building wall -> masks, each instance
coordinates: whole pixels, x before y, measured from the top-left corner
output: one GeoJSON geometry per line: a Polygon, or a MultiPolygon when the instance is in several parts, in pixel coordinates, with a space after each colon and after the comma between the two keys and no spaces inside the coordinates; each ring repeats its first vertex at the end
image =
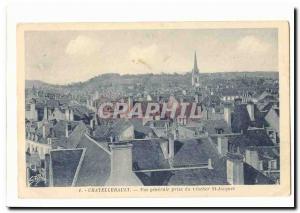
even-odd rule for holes
{"type": "Polygon", "coordinates": [[[272,108],[267,114],[265,117],[265,119],[272,128],[278,133],[279,133],[279,118],[276,113],[272,108]]]}
{"type": "Polygon", "coordinates": [[[38,119],[38,114],[37,110],[34,109],[34,110],[25,111],[25,118],[29,120],[32,120],[37,121],[38,119]]]}
{"type": "Polygon", "coordinates": [[[29,152],[32,153],[33,153],[34,150],[37,150],[39,154],[41,159],[44,159],[45,158],[45,154],[49,154],[51,149],[51,145],[47,144],[44,144],[40,143],[30,140],[26,139],[26,151],[27,151],[29,147],[29,152]]]}
{"type": "Polygon", "coordinates": [[[66,116],[65,113],[61,112],[60,110],[56,108],[53,112],[49,117],[50,120],[54,119],[59,120],[66,120],[66,116]]]}
{"type": "Polygon", "coordinates": [[[243,185],[244,183],[244,176],[243,172],[244,168],[243,167],[243,163],[239,161],[235,160],[227,160],[227,181],[229,184],[236,185],[243,185]]]}
{"type": "Polygon", "coordinates": [[[124,131],[122,133],[119,138],[120,141],[125,140],[129,140],[134,139],[134,128],[135,127],[131,126],[129,127],[124,131]]]}
{"type": "Polygon", "coordinates": [[[178,130],[178,134],[179,138],[191,138],[195,137],[194,133],[195,132],[187,128],[180,126],[179,126],[178,130]]]}

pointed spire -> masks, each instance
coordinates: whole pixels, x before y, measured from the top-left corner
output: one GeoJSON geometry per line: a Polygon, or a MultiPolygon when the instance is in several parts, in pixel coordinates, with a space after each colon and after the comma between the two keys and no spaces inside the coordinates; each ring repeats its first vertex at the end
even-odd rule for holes
{"type": "Polygon", "coordinates": [[[194,59],[194,65],[193,72],[198,73],[199,72],[197,64],[197,57],[196,52],[195,50],[194,59]]]}

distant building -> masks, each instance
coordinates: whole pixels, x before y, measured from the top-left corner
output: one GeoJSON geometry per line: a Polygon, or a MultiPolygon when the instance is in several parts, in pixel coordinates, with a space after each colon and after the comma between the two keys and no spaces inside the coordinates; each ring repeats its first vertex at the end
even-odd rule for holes
{"type": "Polygon", "coordinates": [[[200,87],[200,77],[199,70],[197,64],[197,56],[195,51],[194,60],[194,66],[192,72],[192,86],[195,87],[200,87]]]}

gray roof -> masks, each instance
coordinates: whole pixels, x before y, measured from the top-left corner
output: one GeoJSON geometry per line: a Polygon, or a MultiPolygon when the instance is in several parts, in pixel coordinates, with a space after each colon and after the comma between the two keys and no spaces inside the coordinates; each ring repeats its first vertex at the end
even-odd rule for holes
{"type": "Polygon", "coordinates": [[[164,128],[166,124],[168,124],[171,122],[168,120],[153,120],[146,122],[145,126],[151,126],[153,124],[154,127],[160,128],[164,128]]]}
{"type": "Polygon", "coordinates": [[[145,140],[141,141],[134,141],[132,142],[133,146],[133,169],[136,170],[161,169],[165,169],[170,167],[167,159],[165,159],[160,145],[160,141],[158,140],[145,140]]]}
{"type": "Polygon", "coordinates": [[[244,163],[244,184],[252,185],[254,184],[258,185],[271,184],[275,184],[275,181],[274,181],[257,170],[248,164],[246,163],[244,163]]]}
{"type": "Polygon", "coordinates": [[[81,140],[77,147],[78,148],[85,148],[86,150],[84,158],[80,169],[78,175],[77,180],[75,186],[103,186],[106,182],[110,174],[110,154],[100,145],[95,141],[86,135],[83,136],[81,140]]]}
{"type": "Polygon", "coordinates": [[[174,167],[187,166],[189,166],[201,164],[206,164],[207,162],[210,157],[213,161],[217,161],[220,157],[218,154],[216,149],[213,143],[212,143],[206,138],[202,139],[191,139],[183,141],[175,141],[175,154],[173,162],[174,167]]]}
{"type": "Polygon", "coordinates": [[[146,135],[150,134],[148,133],[153,133],[153,130],[148,126],[144,126],[142,122],[142,120],[138,119],[132,119],[129,121],[133,124],[134,128],[134,131],[145,134],[146,135]]]}
{"type": "Polygon", "coordinates": [[[133,126],[131,122],[127,120],[123,119],[119,119],[112,124],[100,125],[95,127],[94,133],[94,137],[98,140],[102,140],[107,141],[112,135],[112,137],[119,136],[128,128],[132,126],[133,126]]]}
{"type": "Polygon", "coordinates": [[[109,133],[111,128],[109,125],[99,125],[95,127],[94,133],[94,137],[98,140],[105,140],[109,137],[109,133]]]}
{"type": "Polygon", "coordinates": [[[270,147],[274,147],[274,145],[273,143],[268,136],[265,130],[251,130],[241,135],[229,136],[228,139],[229,144],[232,144],[239,148],[240,152],[243,153],[244,153],[247,147],[262,147],[266,146],[270,147]]]}
{"type": "Polygon", "coordinates": [[[80,142],[82,138],[87,131],[87,127],[82,121],[78,123],[78,124],[75,128],[71,133],[67,139],[66,139],[68,149],[69,148],[73,148],[77,147],[77,146],[80,142]]]}
{"type": "Polygon", "coordinates": [[[206,131],[210,134],[214,134],[218,133],[215,131],[218,129],[222,129],[225,131],[222,133],[231,133],[231,131],[226,121],[224,120],[205,120],[201,121],[201,122],[203,126],[204,128],[205,126],[205,131],[206,131]]]}
{"type": "Polygon", "coordinates": [[[58,186],[62,187],[71,186],[73,181],[80,162],[81,157],[84,152],[84,149],[71,149],[66,150],[62,149],[63,150],[54,150],[50,151],[51,167],[52,172],[53,186],[58,186]]]}
{"type": "Polygon", "coordinates": [[[118,119],[118,121],[113,124],[109,133],[109,136],[118,136],[124,132],[122,131],[124,131],[128,128],[132,126],[133,126],[131,122],[127,120],[123,119],[118,119]]]}
{"type": "Polygon", "coordinates": [[[179,170],[173,171],[172,175],[168,182],[169,187],[170,186],[175,185],[227,185],[228,183],[225,174],[227,173],[217,170],[210,170],[206,168],[204,169],[199,169],[179,170]]]}

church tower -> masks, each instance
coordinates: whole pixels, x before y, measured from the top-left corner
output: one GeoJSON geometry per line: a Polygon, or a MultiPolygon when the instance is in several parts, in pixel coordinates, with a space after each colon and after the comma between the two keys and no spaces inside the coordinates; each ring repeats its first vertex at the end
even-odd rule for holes
{"type": "Polygon", "coordinates": [[[194,66],[192,72],[192,86],[197,87],[201,86],[200,85],[199,79],[200,81],[199,70],[197,64],[197,56],[195,51],[194,60],[194,66]]]}

